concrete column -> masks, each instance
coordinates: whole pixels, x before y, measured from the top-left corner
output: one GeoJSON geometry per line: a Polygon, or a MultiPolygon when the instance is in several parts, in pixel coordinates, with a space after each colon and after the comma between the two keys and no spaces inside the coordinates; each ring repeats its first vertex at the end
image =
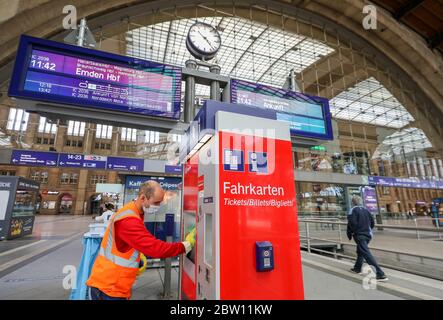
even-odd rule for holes
{"type": "MultiPolygon", "coordinates": [[[[192,76],[187,76],[185,82],[185,87],[184,110],[184,123],[190,123],[194,119],[195,113],[195,78],[192,76]]],[[[197,63],[193,60],[187,60],[185,64],[187,68],[192,69],[197,69],[197,63]]]]}
{"type": "Polygon", "coordinates": [[[407,161],[406,164],[407,172],[407,176],[410,177],[412,176],[411,171],[411,166],[409,161],[407,161]]]}
{"type": "Polygon", "coordinates": [[[85,136],[84,134],[83,153],[86,154],[90,154],[92,151],[92,147],[95,140],[95,133],[96,125],[91,123],[87,124],[86,123],[85,136]]]}
{"type": "Polygon", "coordinates": [[[440,159],[438,159],[438,165],[439,169],[440,177],[443,178],[443,161],[440,159]]]}
{"type": "Polygon", "coordinates": [[[39,122],[40,116],[36,114],[32,113],[29,116],[27,128],[24,128],[23,132],[19,133],[22,135],[22,141],[30,145],[34,144],[35,137],[38,131],[39,122]]]}
{"type": "Polygon", "coordinates": [[[413,163],[414,175],[412,176],[417,177],[419,176],[419,173],[417,163],[417,158],[414,158],[414,159],[413,163]]]}
{"type": "Polygon", "coordinates": [[[231,98],[230,91],[230,84],[229,82],[223,90],[222,95],[222,101],[225,102],[230,103],[231,98]]]}
{"type": "MultiPolygon", "coordinates": [[[[216,101],[220,101],[220,85],[218,81],[211,81],[210,88],[210,97],[211,99],[216,101]]],[[[218,74],[220,74],[221,69],[220,66],[216,65],[214,65],[209,68],[211,73],[218,74]]]]}
{"type": "Polygon", "coordinates": [[[112,139],[111,144],[111,154],[114,155],[118,155],[119,151],[120,143],[120,139],[121,135],[120,131],[121,129],[117,127],[113,127],[112,139]]]}
{"type": "Polygon", "coordinates": [[[431,178],[433,175],[430,159],[429,158],[425,158],[425,160],[426,174],[427,178],[431,178]]]}
{"type": "Polygon", "coordinates": [[[46,184],[47,188],[53,191],[61,191],[60,184],[60,175],[61,169],[57,168],[47,168],[48,176],[48,183],[46,184]]]}
{"type": "Polygon", "coordinates": [[[63,122],[60,122],[57,126],[57,132],[55,138],[55,148],[57,151],[58,152],[62,152],[65,146],[65,142],[67,138],[67,124],[63,122]]]}
{"type": "Polygon", "coordinates": [[[118,179],[118,173],[115,171],[110,171],[109,173],[108,171],[107,182],[108,183],[114,184],[117,183],[118,179]]]}
{"type": "Polygon", "coordinates": [[[418,162],[419,174],[420,177],[425,177],[426,175],[425,169],[423,161],[422,157],[418,158],[418,162]]]}
{"type": "Polygon", "coordinates": [[[82,215],[85,214],[84,209],[84,204],[87,199],[86,197],[88,185],[89,185],[88,176],[89,171],[87,170],[80,170],[77,191],[77,195],[76,200],[74,206],[74,214],[78,215],[82,215]]]}
{"type": "Polygon", "coordinates": [[[4,105],[0,105],[0,128],[5,129],[6,129],[8,119],[9,115],[10,107],[4,105]]]}
{"type": "Polygon", "coordinates": [[[24,177],[25,178],[29,178],[30,171],[30,167],[19,166],[15,167],[17,168],[16,172],[16,176],[24,177]]]}
{"type": "Polygon", "coordinates": [[[430,159],[432,167],[433,176],[437,177],[438,179],[439,177],[439,175],[437,163],[435,158],[431,158],[433,159],[430,159]]]}

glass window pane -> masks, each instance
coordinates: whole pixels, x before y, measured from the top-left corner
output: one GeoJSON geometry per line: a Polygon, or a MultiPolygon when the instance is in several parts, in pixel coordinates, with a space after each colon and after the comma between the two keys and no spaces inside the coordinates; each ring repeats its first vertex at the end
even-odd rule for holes
{"type": "Polygon", "coordinates": [[[21,109],[14,108],[10,108],[10,110],[8,118],[7,128],[8,130],[21,131],[25,131],[27,127],[29,117],[29,113],[28,113],[21,109]]]}

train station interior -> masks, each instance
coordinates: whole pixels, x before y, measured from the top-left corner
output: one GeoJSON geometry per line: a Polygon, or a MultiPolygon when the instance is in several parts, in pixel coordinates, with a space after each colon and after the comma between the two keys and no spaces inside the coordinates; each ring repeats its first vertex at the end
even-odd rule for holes
{"type": "Polygon", "coordinates": [[[89,300],[110,270],[98,275],[104,266],[138,273],[129,295],[114,289],[97,289],[100,294],[140,300],[293,300],[442,300],[443,296],[443,2],[436,0],[301,0],[237,1],[79,0],[0,0],[0,77],[0,300],[89,300]],[[125,241],[130,251],[119,250],[119,227],[132,219],[146,227],[136,247],[125,241]],[[358,212],[368,213],[370,235],[363,250],[351,218],[358,212]],[[170,251],[154,252],[147,240],[170,251]],[[155,185],[163,192],[161,201],[152,200],[157,196],[155,185]],[[384,273],[371,267],[374,258],[384,273]],[[363,267],[353,263],[365,256],[363,267]],[[125,216],[129,210],[140,219],[125,216]],[[110,211],[109,221],[102,219],[110,211]]]}

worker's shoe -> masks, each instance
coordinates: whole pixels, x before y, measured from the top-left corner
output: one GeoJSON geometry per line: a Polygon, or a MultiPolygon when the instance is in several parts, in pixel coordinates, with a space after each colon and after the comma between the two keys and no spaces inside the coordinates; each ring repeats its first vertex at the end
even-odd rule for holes
{"type": "Polygon", "coordinates": [[[384,274],[383,276],[377,276],[376,279],[377,281],[384,282],[389,280],[388,277],[387,278],[384,274]]]}
{"type": "Polygon", "coordinates": [[[352,268],[349,270],[353,273],[358,274],[363,274],[361,270],[357,270],[353,268],[352,268]]]}

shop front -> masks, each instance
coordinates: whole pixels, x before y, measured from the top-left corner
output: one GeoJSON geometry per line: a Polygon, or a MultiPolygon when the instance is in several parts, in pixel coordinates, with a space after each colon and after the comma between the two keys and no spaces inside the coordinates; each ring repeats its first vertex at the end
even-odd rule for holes
{"type": "Polygon", "coordinates": [[[58,210],[57,202],[58,204],[61,193],[60,191],[45,189],[41,191],[41,200],[40,204],[38,208],[38,213],[44,215],[48,215],[52,214],[53,215],[58,214],[57,210],[58,210]]]}
{"type": "Polygon", "coordinates": [[[363,204],[373,214],[378,214],[379,210],[375,188],[367,186],[336,184],[307,182],[296,182],[298,212],[300,217],[346,217],[352,207],[351,200],[353,196],[361,196],[363,204]]]}
{"type": "Polygon", "coordinates": [[[60,195],[59,199],[58,214],[72,214],[73,212],[73,196],[69,193],[65,193],[61,195],[60,195]]]}
{"type": "Polygon", "coordinates": [[[17,238],[32,234],[39,193],[40,184],[32,180],[25,179],[21,177],[9,176],[0,176],[0,240],[17,238]]]}
{"type": "Polygon", "coordinates": [[[144,181],[153,180],[158,182],[166,192],[165,199],[158,209],[158,210],[150,214],[145,214],[145,224],[147,229],[157,238],[164,240],[166,239],[166,214],[174,214],[174,232],[173,241],[179,241],[181,202],[182,192],[181,188],[182,178],[178,177],[145,176],[144,176],[126,176],[124,198],[125,203],[129,202],[137,198],[140,186],[144,181]]]}
{"type": "Polygon", "coordinates": [[[300,217],[314,216],[323,217],[337,216],[344,215],[347,209],[346,198],[346,191],[344,185],[322,183],[300,182],[296,182],[297,197],[298,213],[300,217]]]}

